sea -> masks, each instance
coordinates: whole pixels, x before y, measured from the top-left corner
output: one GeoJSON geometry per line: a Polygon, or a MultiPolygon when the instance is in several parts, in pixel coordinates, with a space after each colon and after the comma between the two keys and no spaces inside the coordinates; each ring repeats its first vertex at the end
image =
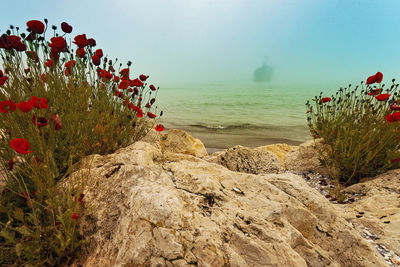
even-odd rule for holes
{"type": "Polygon", "coordinates": [[[256,147],[270,144],[285,143],[292,145],[297,145],[312,138],[308,129],[306,117],[306,101],[312,99],[321,92],[321,88],[317,86],[273,85],[268,83],[246,82],[232,82],[223,81],[217,82],[176,84],[160,88],[157,98],[158,112],[162,110],[163,114],[157,123],[162,123],[167,129],[181,129],[186,131],[203,142],[210,152],[238,145],[243,145],[249,147],[256,147]]]}

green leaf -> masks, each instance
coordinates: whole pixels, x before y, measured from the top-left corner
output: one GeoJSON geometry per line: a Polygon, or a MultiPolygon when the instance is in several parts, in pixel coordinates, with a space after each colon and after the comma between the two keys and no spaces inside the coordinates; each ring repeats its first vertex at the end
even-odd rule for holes
{"type": "Polygon", "coordinates": [[[25,226],[20,226],[22,227],[17,227],[15,228],[17,232],[18,231],[21,234],[25,236],[31,236],[32,234],[32,233],[29,229],[29,228],[25,226]]]}
{"type": "Polygon", "coordinates": [[[21,257],[21,255],[23,251],[23,247],[22,243],[17,243],[15,247],[16,253],[18,257],[21,257]]]}
{"type": "Polygon", "coordinates": [[[14,212],[14,218],[18,220],[23,222],[24,220],[24,213],[22,209],[17,207],[14,212]]]}

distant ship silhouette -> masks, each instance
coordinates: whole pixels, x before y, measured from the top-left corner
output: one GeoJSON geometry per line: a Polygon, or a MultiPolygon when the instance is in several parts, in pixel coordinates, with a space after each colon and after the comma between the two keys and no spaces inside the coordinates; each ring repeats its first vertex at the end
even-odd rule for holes
{"type": "Polygon", "coordinates": [[[254,72],[254,81],[257,82],[270,82],[272,79],[273,68],[264,63],[261,67],[257,68],[254,72]]]}

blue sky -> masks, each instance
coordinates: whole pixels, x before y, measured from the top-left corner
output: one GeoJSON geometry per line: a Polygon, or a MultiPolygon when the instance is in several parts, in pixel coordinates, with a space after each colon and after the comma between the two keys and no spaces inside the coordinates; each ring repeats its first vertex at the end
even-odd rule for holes
{"type": "Polygon", "coordinates": [[[400,79],[400,1],[396,0],[224,0],[125,0],[118,1],[100,0],[41,1],[21,0],[15,3],[8,1],[0,17],[0,28],[3,33],[10,24],[24,28],[27,20],[48,18],[50,23],[59,26],[64,20],[73,26],[72,39],[75,35],[85,33],[96,40],[98,46],[111,58],[117,57],[125,62],[132,60],[134,74],[149,74],[154,81],[170,85],[189,82],[230,81],[250,81],[254,70],[262,64],[265,58],[274,69],[274,84],[296,84],[306,86],[314,84],[327,85],[340,85],[357,82],[381,70],[388,83],[393,77],[400,79]]]}

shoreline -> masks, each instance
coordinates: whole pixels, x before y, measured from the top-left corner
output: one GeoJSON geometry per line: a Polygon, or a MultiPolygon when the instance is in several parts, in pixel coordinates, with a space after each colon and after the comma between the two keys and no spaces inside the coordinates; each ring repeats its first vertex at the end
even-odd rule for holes
{"type": "Polygon", "coordinates": [[[203,129],[196,129],[192,127],[173,127],[172,129],[177,129],[182,130],[187,132],[195,138],[200,140],[204,145],[208,153],[211,154],[215,152],[220,151],[233,147],[237,145],[241,145],[247,147],[252,148],[274,144],[279,144],[284,143],[288,145],[298,146],[311,138],[311,136],[308,138],[299,138],[295,140],[283,137],[275,137],[261,133],[245,131],[246,132],[226,132],[206,131],[203,129]]]}

